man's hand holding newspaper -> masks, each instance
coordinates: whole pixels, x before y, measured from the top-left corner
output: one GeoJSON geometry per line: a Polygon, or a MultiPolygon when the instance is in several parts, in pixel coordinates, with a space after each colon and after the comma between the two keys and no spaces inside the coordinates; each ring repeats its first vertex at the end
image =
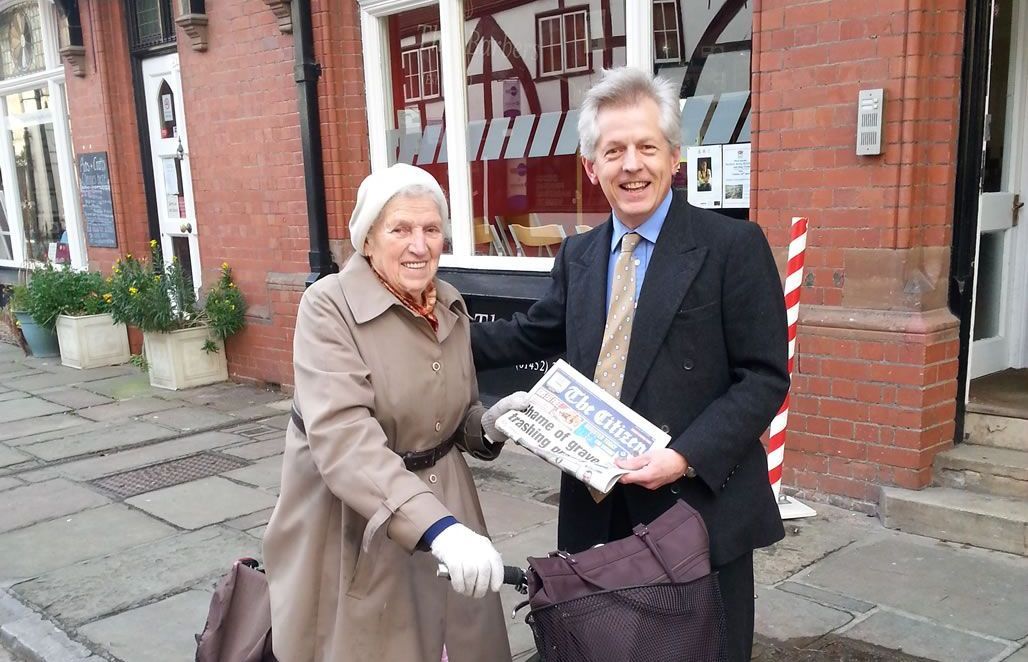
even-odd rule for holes
{"type": "Polygon", "coordinates": [[[561,359],[555,363],[529,393],[529,406],[523,411],[511,410],[496,420],[496,428],[512,440],[601,493],[607,494],[624,474],[631,470],[616,466],[615,461],[638,456],[651,450],[665,448],[671,439],[668,435],[604,391],[561,359]]]}

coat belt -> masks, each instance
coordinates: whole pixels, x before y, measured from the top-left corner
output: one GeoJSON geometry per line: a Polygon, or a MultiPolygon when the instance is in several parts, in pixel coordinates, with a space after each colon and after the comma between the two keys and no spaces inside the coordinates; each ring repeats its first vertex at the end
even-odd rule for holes
{"type": "MultiPolygon", "coordinates": [[[[431,468],[447,454],[452,449],[456,442],[456,437],[461,430],[459,428],[452,436],[433,448],[421,451],[412,451],[404,453],[398,453],[408,471],[416,471],[431,468]]],[[[291,420],[301,433],[306,434],[304,422],[295,405],[291,410],[291,420]]]]}

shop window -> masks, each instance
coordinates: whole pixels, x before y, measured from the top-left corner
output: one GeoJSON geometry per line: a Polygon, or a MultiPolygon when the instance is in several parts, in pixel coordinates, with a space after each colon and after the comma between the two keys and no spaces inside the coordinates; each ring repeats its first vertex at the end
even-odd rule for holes
{"type": "Polygon", "coordinates": [[[153,47],[175,42],[176,38],[175,27],[172,11],[171,0],[128,0],[131,48],[135,51],[148,49],[153,47]]]}
{"type": "Polygon", "coordinates": [[[9,7],[0,12],[0,78],[9,79],[43,70],[45,65],[43,48],[40,10],[38,2],[34,0],[9,7]]]}
{"type": "Polygon", "coordinates": [[[85,254],[81,230],[65,98],[64,79],[65,71],[58,52],[58,14],[52,0],[5,2],[0,10],[0,266],[19,267],[42,262],[65,263],[82,266],[85,254]]]}
{"type": "Polygon", "coordinates": [[[434,99],[440,96],[439,64],[438,46],[433,44],[426,46],[406,50],[401,53],[404,82],[403,88],[405,102],[434,99]]]}
{"type": "Polygon", "coordinates": [[[579,10],[537,16],[538,72],[540,77],[556,76],[564,74],[590,71],[590,62],[588,8],[579,10]]]}
{"type": "Polygon", "coordinates": [[[678,0],[653,0],[654,51],[654,62],[659,63],[678,63],[681,59],[680,38],[679,33],[678,0]]]}

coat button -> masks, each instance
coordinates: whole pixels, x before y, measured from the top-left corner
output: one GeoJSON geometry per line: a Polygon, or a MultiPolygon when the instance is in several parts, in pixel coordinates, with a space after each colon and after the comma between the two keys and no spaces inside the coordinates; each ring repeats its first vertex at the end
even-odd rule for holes
{"type": "Polygon", "coordinates": [[[677,484],[673,484],[670,488],[670,490],[671,494],[676,495],[680,494],[681,490],[679,486],[677,484]]]}
{"type": "Polygon", "coordinates": [[[441,369],[441,366],[440,362],[436,361],[437,362],[433,362],[432,366],[433,370],[437,372],[441,369]]]}
{"type": "Polygon", "coordinates": [[[437,421],[435,424],[435,429],[437,432],[441,431],[442,426],[441,422],[437,421]]]}
{"type": "Polygon", "coordinates": [[[683,364],[683,368],[688,371],[693,369],[694,365],[693,361],[690,359],[686,359],[683,364]]]}
{"type": "Polygon", "coordinates": [[[438,482],[438,478],[436,474],[430,474],[428,478],[430,483],[435,484],[438,482]]]}
{"type": "Polygon", "coordinates": [[[660,427],[660,429],[665,433],[669,433],[670,429],[668,425],[663,423],[660,427]]]}

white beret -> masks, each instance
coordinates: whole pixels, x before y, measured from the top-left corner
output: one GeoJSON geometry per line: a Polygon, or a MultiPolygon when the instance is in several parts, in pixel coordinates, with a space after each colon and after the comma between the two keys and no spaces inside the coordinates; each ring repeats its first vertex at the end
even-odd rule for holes
{"type": "Polygon", "coordinates": [[[358,190],[356,202],[349,224],[349,230],[352,244],[357,253],[364,255],[364,247],[367,235],[384,207],[394,195],[406,188],[416,185],[424,186],[433,196],[440,206],[440,212],[445,223],[447,219],[448,211],[443,190],[433,176],[423,169],[403,163],[399,163],[373,173],[364,179],[358,190]]]}

